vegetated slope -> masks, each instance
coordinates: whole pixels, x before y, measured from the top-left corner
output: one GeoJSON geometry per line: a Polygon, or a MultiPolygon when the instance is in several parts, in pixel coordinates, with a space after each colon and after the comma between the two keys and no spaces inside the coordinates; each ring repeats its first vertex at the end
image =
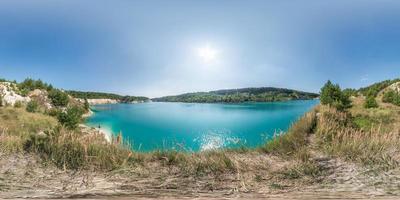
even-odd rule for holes
{"type": "Polygon", "coordinates": [[[395,105],[400,106],[400,81],[398,82],[396,82],[387,87],[382,93],[381,91],[382,101],[385,103],[389,103],[395,105]]]}
{"type": "Polygon", "coordinates": [[[121,102],[127,102],[127,103],[136,101],[139,102],[144,102],[149,100],[149,98],[141,96],[124,96],[116,94],[111,93],[95,92],[87,92],[70,90],[66,92],[75,98],[85,99],[112,99],[117,100],[121,102]]]}
{"type": "Polygon", "coordinates": [[[371,95],[375,97],[377,96],[379,92],[383,90],[394,83],[399,82],[400,80],[400,78],[396,78],[398,79],[388,80],[386,80],[379,82],[373,84],[366,87],[360,88],[358,91],[365,96],[369,96],[371,95]]]}
{"type": "Polygon", "coordinates": [[[266,87],[261,87],[259,88],[249,88],[233,89],[219,90],[207,92],[186,93],[184,94],[173,96],[168,96],[157,98],[152,99],[153,101],[166,102],[186,102],[209,103],[214,103],[223,102],[227,103],[250,102],[271,102],[275,101],[296,100],[300,100],[313,99],[319,96],[318,94],[300,91],[282,88],[266,87]]]}

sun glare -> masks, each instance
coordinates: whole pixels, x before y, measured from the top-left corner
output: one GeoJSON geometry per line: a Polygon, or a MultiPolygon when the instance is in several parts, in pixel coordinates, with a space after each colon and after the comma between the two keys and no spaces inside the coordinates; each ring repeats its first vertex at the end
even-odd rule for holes
{"type": "Polygon", "coordinates": [[[209,45],[207,45],[198,49],[198,55],[204,62],[208,63],[216,60],[218,52],[218,51],[209,45]]]}

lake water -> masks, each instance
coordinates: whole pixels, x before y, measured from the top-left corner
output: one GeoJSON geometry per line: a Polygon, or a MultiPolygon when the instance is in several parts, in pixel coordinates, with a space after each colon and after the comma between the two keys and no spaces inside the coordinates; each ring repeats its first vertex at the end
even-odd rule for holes
{"type": "Polygon", "coordinates": [[[266,140],[271,139],[276,132],[282,131],[286,131],[291,124],[317,104],[318,100],[306,100],[302,101],[297,101],[258,103],[226,104],[169,103],[162,103],[158,102],[135,104],[115,104],[97,105],[92,107],[95,114],[87,120],[87,124],[94,127],[100,126],[110,130],[115,134],[121,131],[124,139],[128,139],[131,144],[133,149],[141,151],[148,151],[158,149],[173,149],[195,151],[217,148],[246,146],[253,147],[263,144],[266,140]]]}

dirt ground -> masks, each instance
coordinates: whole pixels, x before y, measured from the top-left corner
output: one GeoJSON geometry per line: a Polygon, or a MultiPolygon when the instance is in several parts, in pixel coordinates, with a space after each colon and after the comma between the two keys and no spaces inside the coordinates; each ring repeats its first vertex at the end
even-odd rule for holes
{"type": "Polygon", "coordinates": [[[164,166],[157,162],[151,163],[145,166],[100,173],[88,170],[77,171],[63,170],[55,167],[50,164],[42,163],[33,155],[0,155],[0,198],[6,199],[25,198],[47,199],[64,198],[87,199],[116,199],[120,200],[133,199],[371,199],[400,199],[400,174],[399,170],[380,172],[337,160],[320,157],[313,158],[327,172],[324,176],[314,179],[309,178],[291,179],[282,178],[279,172],[293,163],[291,163],[269,155],[255,152],[243,154],[232,154],[235,161],[244,167],[233,173],[224,173],[217,175],[188,176],[182,175],[176,167],[164,166]]]}

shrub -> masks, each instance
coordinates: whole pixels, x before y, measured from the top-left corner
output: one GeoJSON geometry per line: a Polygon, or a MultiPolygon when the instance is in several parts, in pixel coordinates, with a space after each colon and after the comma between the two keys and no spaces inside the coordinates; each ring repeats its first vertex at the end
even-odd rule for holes
{"type": "Polygon", "coordinates": [[[14,107],[17,108],[21,108],[23,104],[22,103],[21,101],[17,101],[14,103],[14,107]]]}
{"type": "Polygon", "coordinates": [[[395,98],[396,94],[393,90],[388,90],[390,91],[385,92],[383,96],[382,101],[386,103],[390,103],[393,102],[394,98],[395,98]]]}
{"type": "Polygon", "coordinates": [[[50,98],[53,105],[59,107],[64,107],[68,105],[69,100],[68,95],[64,92],[60,90],[56,89],[54,89],[49,92],[48,97],[50,98]]]}
{"type": "Polygon", "coordinates": [[[325,105],[329,105],[334,107],[339,110],[343,110],[347,109],[351,107],[351,102],[348,95],[342,92],[338,84],[335,85],[331,83],[332,82],[328,80],[326,84],[321,88],[320,97],[321,104],[325,105]]]}
{"type": "Polygon", "coordinates": [[[70,129],[76,129],[82,118],[83,111],[80,107],[74,106],[73,107],[67,108],[68,109],[64,112],[59,112],[58,116],[57,117],[58,120],[61,124],[70,129]]]}
{"type": "Polygon", "coordinates": [[[60,111],[56,108],[52,108],[47,110],[46,109],[46,114],[53,117],[57,117],[60,111]]]}
{"type": "Polygon", "coordinates": [[[369,97],[368,95],[364,104],[364,107],[367,108],[377,108],[378,106],[378,105],[374,97],[375,96],[370,95],[369,97]]]}
{"type": "Polygon", "coordinates": [[[26,109],[26,111],[34,113],[35,112],[38,110],[38,105],[37,101],[33,100],[29,101],[31,102],[28,102],[26,109]]]}
{"type": "Polygon", "coordinates": [[[392,103],[392,104],[400,106],[400,94],[399,94],[392,90],[390,90],[384,94],[382,100],[383,102],[388,103],[392,103]]]}

